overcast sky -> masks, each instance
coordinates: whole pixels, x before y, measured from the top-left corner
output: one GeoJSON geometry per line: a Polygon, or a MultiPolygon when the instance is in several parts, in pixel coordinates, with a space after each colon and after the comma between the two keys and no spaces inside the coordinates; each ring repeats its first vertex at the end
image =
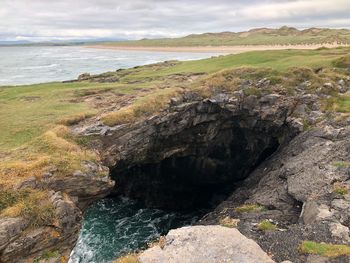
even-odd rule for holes
{"type": "Polygon", "coordinates": [[[301,28],[316,27],[350,28],[350,0],[239,0],[235,1],[229,0],[52,0],[0,0],[0,40],[31,40],[38,41],[55,39],[123,38],[134,39],[148,37],[172,37],[181,36],[193,33],[231,31],[241,31],[256,27],[279,27],[285,25],[301,28]]]}

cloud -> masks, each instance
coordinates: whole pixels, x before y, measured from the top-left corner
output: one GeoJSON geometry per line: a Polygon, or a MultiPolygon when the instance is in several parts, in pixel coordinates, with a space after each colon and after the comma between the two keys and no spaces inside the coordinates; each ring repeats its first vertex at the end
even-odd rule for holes
{"type": "Polygon", "coordinates": [[[226,0],[129,0],[62,0],[58,1],[36,0],[1,0],[0,19],[0,40],[26,39],[33,40],[87,38],[132,38],[155,37],[174,37],[195,33],[229,31],[241,31],[255,27],[278,27],[283,25],[294,26],[301,28],[314,26],[323,27],[350,27],[348,15],[350,11],[350,4],[348,0],[259,0],[240,0],[236,1],[226,0]]]}

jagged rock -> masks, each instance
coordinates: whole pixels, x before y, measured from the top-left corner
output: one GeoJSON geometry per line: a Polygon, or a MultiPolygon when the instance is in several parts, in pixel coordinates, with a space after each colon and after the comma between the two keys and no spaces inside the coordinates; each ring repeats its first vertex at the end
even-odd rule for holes
{"type": "Polygon", "coordinates": [[[225,262],[230,263],[273,263],[274,261],[252,240],[245,237],[236,229],[217,226],[195,226],[191,227],[186,227],[170,231],[165,238],[165,244],[162,248],[156,246],[145,251],[139,256],[140,263],[161,263],[165,262],[170,263],[200,263],[204,262],[209,263],[225,262]]]}
{"type": "Polygon", "coordinates": [[[7,246],[4,250],[1,255],[1,262],[13,262],[13,258],[17,260],[17,262],[21,262],[21,259],[26,256],[34,254],[39,251],[49,248],[59,243],[59,237],[54,234],[52,228],[46,227],[41,227],[24,233],[21,237],[18,238],[7,246]]]}
{"type": "Polygon", "coordinates": [[[68,194],[72,197],[76,197],[77,203],[80,208],[84,208],[88,206],[92,201],[102,198],[108,195],[112,189],[115,183],[109,178],[107,170],[103,167],[88,161],[82,163],[82,167],[87,171],[83,172],[79,170],[74,172],[72,176],[60,177],[52,177],[46,178],[42,182],[42,186],[53,190],[56,192],[64,192],[68,194]],[[88,185],[90,187],[85,187],[88,185]]]}
{"type": "Polygon", "coordinates": [[[27,221],[21,218],[0,218],[0,251],[6,247],[9,243],[19,237],[22,231],[26,228],[28,224],[27,221]]]}
{"type": "Polygon", "coordinates": [[[36,188],[38,184],[37,179],[33,176],[28,178],[27,178],[23,181],[14,187],[14,189],[18,190],[28,188],[36,188]]]}
{"type": "Polygon", "coordinates": [[[277,100],[281,98],[281,96],[277,94],[268,94],[270,95],[266,95],[262,97],[259,101],[259,102],[265,106],[270,106],[275,104],[277,100]]]}
{"type": "Polygon", "coordinates": [[[249,96],[245,98],[244,97],[243,108],[249,111],[252,111],[256,106],[258,102],[258,100],[257,96],[253,95],[251,95],[249,96]]]}
{"type": "Polygon", "coordinates": [[[6,243],[1,244],[0,250],[3,250],[0,257],[0,262],[12,262],[16,258],[17,262],[20,262],[30,255],[35,255],[44,250],[57,246],[60,251],[68,247],[72,247],[77,239],[81,224],[82,215],[81,211],[70,199],[68,195],[63,195],[59,192],[50,191],[50,198],[55,210],[55,221],[52,226],[46,226],[34,229],[29,228],[28,230],[23,232],[27,225],[26,221],[19,218],[11,219],[2,219],[0,222],[0,242],[7,239],[6,243]],[[1,221],[5,221],[2,224],[1,221]]]}

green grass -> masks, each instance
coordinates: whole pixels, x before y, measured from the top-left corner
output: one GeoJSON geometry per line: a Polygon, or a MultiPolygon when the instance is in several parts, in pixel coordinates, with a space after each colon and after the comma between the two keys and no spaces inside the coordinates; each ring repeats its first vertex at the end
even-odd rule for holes
{"type": "MultiPolygon", "coordinates": [[[[47,130],[54,127],[56,122],[67,119],[71,116],[83,114],[91,114],[95,111],[89,107],[86,103],[76,102],[72,102],[69,100],[76,98],[75,92],[91,89],[96,89],[117,88],[115,84],[79,83],[48,83],[42,84],[25,86],[5,87],[0,88],[0,125],[1,129],[0,146],[0,151],[12,149],[20,146],[38,136],[47,130]]],[[[124,87],[118,92],[129,92],[124,87]]]]}
{"type": "Polygon", "coordinates": [[[309,44],[321,44],[338,42],[345,43],[350,43],[350,30],[336,29],[308,29],[300,31],[294,28],[283,27],[279,29],[256,29],[246,32],[234,33],[230,32],[216,33],[208,33],[196,35],[190,35],[185,37],[179,38],[149,39],[134,41],[113,42],[105,43],[105,45],[118,46],[145,47],[182,47],[211,46],[226,46],[249,45],[286,45],[309,44]]]}
{"type": "Polygon", "coordinates": [[[180,62],[175,65],[176,66],[162,68],[156,71],[151,68],[146,68],[129,76],[130,79],[140,79],[148,77],[162,77],[173,74],[190,73],[213,73],[225,69],[243,67],[270,68],[280,72],[284,72],[293,67],[307,67],[315,69],[317,68],[326,67],[331,68],[334,60],[350,51],[350,48],[338,48],[340,49],[324,50],[291,50],[269,51],[256,51],[233,55],[221,56],[213,58],[194,61],[180,62]]]}
{"type": "Polygon", "coordinates": [[[268,220],[265,220],[261,221],[258,225],[258,229],[262,231],[273,231],[277,230],[277,226],[269,221],[268,220]]]}
{"type": "Polygon", "coordinates": [[[336,257],[346,255],[350,255],[350,246],[344,245],[340,245],[323,243],[319,243],[311,241],[304,241],[299,247],[299,251],[304,254],[314,254],[327,257],[336,257]]]}
{"type": "Polygon", "coordinates": [[[265,210],[265,207],[262,206],[258,204],[247,204],[243,205],[239,207],[235,208],[235,212],[239,213],[243,213],[258,212],[265,210]]]}
{"type": "Polygon", "coordinates": [[[334,162],[333,165],[337,167],[350,167],[350,162],[334,162]]]}
{"type": "Polygon", "coordinates": [[[350,95],[348,94],[344,94],[346,95],[339,95],[333,96],[327,100],[326,99],[325,105],[325,109],[329,111],[334,111],[338,112],[343,113],[348,116],[350,113],[350,95]]]}
{"type": "Polygon", "coordinates": [[[60,255],[58,251],[44,251],[41,256],[35,259],[34,259],[33,263],[39,263],[41,261],[46,260],[44,261],[49,260],[54,258],[58,258],[60,255]]]}

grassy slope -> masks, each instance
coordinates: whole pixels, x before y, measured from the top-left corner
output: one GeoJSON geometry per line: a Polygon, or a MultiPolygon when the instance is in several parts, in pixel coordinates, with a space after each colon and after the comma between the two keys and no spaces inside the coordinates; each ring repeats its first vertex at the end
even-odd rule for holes
{"type": "Polygon", "coordinates": [[[51,83],[35,85],[10,87],[0,87],[0,125],[1,129],[0,146],[0,152],[13,149],[25,143],[38,136],[46,130],[53,127],[58,120],[66,116],[82,113],[95,112],[96,110],[90,109],[86,103],[72,102],[70,100],[77,98],[81,91],[111,88],[120,93],[137,93],[137,88],[152,88],[155,84],[149,81],[151,79],[155,80],[165,78],[169,75],[181,73],[212,73],[224,69],[246,66],[259,67],[268,67],[280,71],[285,71],[291,67],[309,67],[313,68],[322,67],[329,67],[335,59],[347,53],[349,49],[329,49],[315,51],[297,51],[293,50],[275,51],[252,52],[235,55],[222,56],[213,58],[196,61],[180,62],[173,66],[166,67],[156,70],[151,67],[147,67],[127,70],[129,74],[125,74],[117,83],[92,83],[88,82],[68,83],[51,83]],[[132,82],[137,82],[134,84],[129,84],[132,82]]]}
{"type": "Polygon", "coordinates": [[[308,29],[300,31],[294,28],[283,27],[279,29],[254,29],[247,32],[235,33],[230,32],[216,33],[208,33],[196,35],[190,35],[185,37],[179,38],[149,39],[145,39],[137,41],[109,42],[105,45],[128,46],[138,46],[175,47],[179,47],[184,46],[188,47],[203,46],[224,46],[247,45],[281,45],[312,44],[319,44],[339,42],[346,43],[350,43],[350,30],[342,29],[308,29]]]}

